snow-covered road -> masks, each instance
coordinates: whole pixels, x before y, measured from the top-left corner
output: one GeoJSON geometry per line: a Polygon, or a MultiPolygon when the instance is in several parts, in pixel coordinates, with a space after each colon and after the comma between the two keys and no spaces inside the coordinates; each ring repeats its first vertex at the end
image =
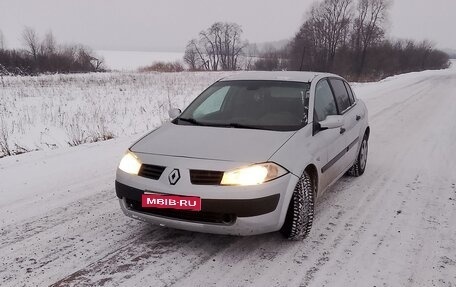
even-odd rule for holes
{"type": "Polygon", "coordinates": [[[456,286],[456,69],[441,71],[430,71],[393,77],[378,83],[354,85],[357,95],[366,101],[370,112],[371,133],[368,166],[365,174],[358,178],[344,177],[318,200],[315,220],[309,238],[302,242],[285,241],[278,233],[251,237],[236,237],[201,234],[156,227],[127,218],[120,211],[113,187],[116,164],[132,139],[119,139],[71,148],[37,152],[0,159],[0,286],[98,286],[213,286],[446,286],[456,286]]]}

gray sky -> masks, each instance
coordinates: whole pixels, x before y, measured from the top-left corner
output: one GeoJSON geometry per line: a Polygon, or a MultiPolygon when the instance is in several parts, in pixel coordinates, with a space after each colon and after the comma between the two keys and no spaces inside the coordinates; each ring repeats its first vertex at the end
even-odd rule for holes
{"type": "MultiPolygon", "coordinates": [[[[24,26],[34,27],[41,36],[47,31],[52,30],[59,43],[83,43],[96,49],[143,50],[170,51],[182,49],[190,39],[197,36],[198,32],[216,21],[227,21],[239,23],[244,28],[244,37],[251,42],[263,42],[280,40],[292,37],[304,19],[304,14],[314,0],[163,0],[18,0],[0,0],[0,28],[5,36],[7,47],[16,47],[21,46],[20,36],[24,26]]],[[[456,37],[453,29],[456,25],[456,0],[395,0],[390,14],[389,35],[393,37],[409,38],[418,40],[429,39],[435,42],[441,48],[456,48],[456,37]]]]}

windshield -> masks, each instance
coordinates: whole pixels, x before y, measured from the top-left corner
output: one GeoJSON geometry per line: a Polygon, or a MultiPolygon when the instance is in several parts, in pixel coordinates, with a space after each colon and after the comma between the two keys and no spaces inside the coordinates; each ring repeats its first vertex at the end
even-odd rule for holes
{"type": "Polygon", "coordinates": [[[307,124],[308,98],[309,83],[292,82],[282,81],[222,81],[216,83],[210,87],[192,102],[188,108],[176,119],[173,122],[180,125],[199,125],[238,128],[244,128],[261,129],[283,131],[291,131],[299,129],[307,124]]]}

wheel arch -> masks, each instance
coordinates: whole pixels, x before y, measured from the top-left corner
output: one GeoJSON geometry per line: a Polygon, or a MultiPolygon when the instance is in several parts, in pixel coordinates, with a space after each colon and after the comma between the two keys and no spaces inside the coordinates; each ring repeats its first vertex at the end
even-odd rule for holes
{"type": "Polygon", "coordinates": [[[367,136],[367,139],[369,139],[370,133],[370,128],[368,125],[365,131],[365,135],[367,136]]]}
{"type": "Polygon", "coordinates": [[[315,189],[315,195],[318,195],[319,188],[319,176],[317,168],[314,164],[309,164],[304,170],[304,172],[307,172],[311,178],[312,179],[312,183],[315,189]]]}
{"type": "Polygon", "coordinates": [[[283,220],[280,220],[280,230],[285,237],[289,239],[303,239],[307,237],[313,224],[314,212],[314,208],[316,197],[316,192],[318,184],[318,170],[314,164],[308,164],[305,169],[304,169],[300,178],[300,185],[292,191],[295,196],[291,196],[284,214],[283,220]]]}
{"type": "Polygon", "coordinates": [[[303,169],[299,169],[302,171],[299,173],[300,172],[293,173],[295,180],[292,186],[290,184],[290,188],[286,194],[285,194],[283,203],[282,210],[279,221],[279,228],[283,226],[287,212],[288,209],[291,202],[292,196],[299,178],[305,173],[303,172],[307,172],[312,179],[312,184],[314,184],[314,187],[316,192],[315,197],[318,193],[319,187],[319,175],[317,167],[314,163],[308,163],[303,169]],[[300,174],[300,176],[296,175],[300,174]]]}

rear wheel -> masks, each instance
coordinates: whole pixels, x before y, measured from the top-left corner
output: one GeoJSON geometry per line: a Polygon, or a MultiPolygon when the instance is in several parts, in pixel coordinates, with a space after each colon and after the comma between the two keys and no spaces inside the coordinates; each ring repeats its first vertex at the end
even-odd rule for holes
{"type": "Polygon", "coordinates": [[[307,237],[311,229],[313,221],[314,212],[315,190],[312,179],[309,174],[305,171],[299,180],[296,186],[291,199],[284,224],[280,230],[284,237],[293,240],[299,240],[307,237]]]}
{"type": "Polygon", "coordinates": [[[367,162],[368,148],[368,138],[367,134],[365,134],[361,143],[361,146],[356,160],[352,167],[348,170],[348,174],[356,177],[360,176],[364,173],[366,166],[367,162]]]}

